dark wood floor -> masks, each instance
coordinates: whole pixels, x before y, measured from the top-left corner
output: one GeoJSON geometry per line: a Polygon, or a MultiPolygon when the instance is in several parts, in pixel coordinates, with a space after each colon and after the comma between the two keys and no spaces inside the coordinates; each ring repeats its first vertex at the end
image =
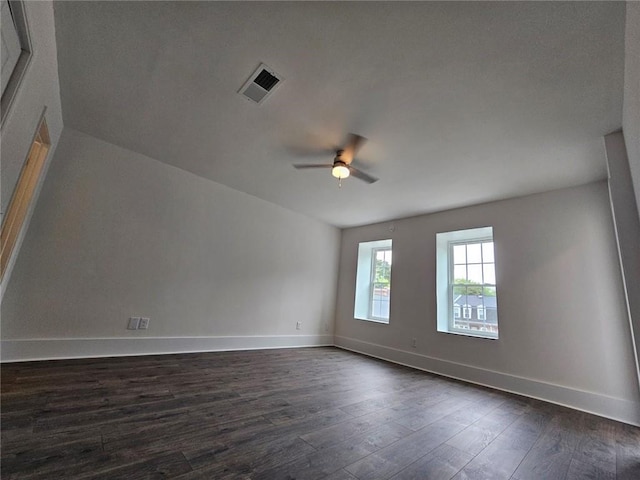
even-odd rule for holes
{"type": "Polygon", "coordinates": [[[3,479],[269,479],[508,479],[640,479],[640,429],[561,407],[458,382],[332,348],[296,349],[137,357],[10,364],[2,365],[2,452],[1,474],[3,479]]]}

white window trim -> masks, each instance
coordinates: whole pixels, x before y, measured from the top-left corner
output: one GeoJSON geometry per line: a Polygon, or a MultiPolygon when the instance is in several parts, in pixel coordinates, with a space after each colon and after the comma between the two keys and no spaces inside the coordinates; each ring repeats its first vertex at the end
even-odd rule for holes
{"type": "MultiPolygon", "coordinates": [[[[490,339],[498,339],[500,334],[481,330],[477,331],[470,329],[454,328],[453,299],[450,288],[452,284],[453,269],[452,255],[453,244],[469,243],[487,241],[493,241],[493,227],[482,227],[471,229],[447,232],[436,234],[436,291],[437,313],[437,332],[455,334],[490,339]]],[[[462,312],[464,318],[464,306],[462,312]]]]}
{"type": "MultiPolygon", "coordinates": [[[[375,317],[371,315],[372,300],[375,258],[375,252],[381,250],[392,250],[392,240],[389,239],[366,242],[360,242],[358,250],[356,281],[356,288],[354,306],[354,319],[363,320],[383,324],[389,324],[389,318],[375,317]]],[[[391,297],[388,301],[391,302],[391,297]]]]}

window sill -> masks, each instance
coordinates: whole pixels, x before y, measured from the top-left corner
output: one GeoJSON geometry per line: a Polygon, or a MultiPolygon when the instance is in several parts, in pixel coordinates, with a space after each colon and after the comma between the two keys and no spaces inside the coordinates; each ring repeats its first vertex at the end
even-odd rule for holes
{"type": "Polygon", "coordinates": [[[450,334],[455,335],[484,339],[491,340],[499,340],[499,335],[492,336],[494,335],[489,335],[478,333],[465,332],[445,330],[438,330],[438,333],[450,334]]]}
{"type": "Polygon", "coordinates": [[[388,320],[376,319],[360,317],[354,317],[354,320],[366,321],[368,322],[386,325],[390,324],[388,320]]]}

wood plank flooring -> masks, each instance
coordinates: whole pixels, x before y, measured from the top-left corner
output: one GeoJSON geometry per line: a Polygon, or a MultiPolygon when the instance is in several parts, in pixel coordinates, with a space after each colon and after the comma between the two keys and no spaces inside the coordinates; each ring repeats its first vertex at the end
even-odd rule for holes
{"type": "Polygon", "coordinates": [[[183,480],[206,479],[325,479],[329,480],[420,479],[640,479],[640,428],[634,427],[546,403],[466,384],[329,347],[315,348],[2,364],[1,419],[1,475],[4,480],[34,479],[170,479],[183,480]]]}

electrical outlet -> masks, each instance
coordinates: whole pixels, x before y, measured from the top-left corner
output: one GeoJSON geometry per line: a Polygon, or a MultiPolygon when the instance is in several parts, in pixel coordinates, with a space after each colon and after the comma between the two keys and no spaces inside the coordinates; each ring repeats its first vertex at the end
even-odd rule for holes
{"type": "Polygon", "coordinates": [[[128,323],[127,329],[130,330],[137,330],[139,327],[140,322],[140,318],[138,317],[130,317],[128,323]]]}
{"type": "Polygon", "coordinates": [[[145,317],[141,317],[140,320],[139,324],[138,329],[148,329],[150,321],[150,318],[145,317]]]}
{"type": "Polygon", "coordinates": [[[300,321],[296,323],[296,330],[301,330],[302,326],[302,321],[301,323],[300,321]]]}
{"type": "Polygon", "coordinates": [[[414,338],[412,340],[412,347],[415,348],[417,347],[417,340],[418,339],[414,338]]]}

